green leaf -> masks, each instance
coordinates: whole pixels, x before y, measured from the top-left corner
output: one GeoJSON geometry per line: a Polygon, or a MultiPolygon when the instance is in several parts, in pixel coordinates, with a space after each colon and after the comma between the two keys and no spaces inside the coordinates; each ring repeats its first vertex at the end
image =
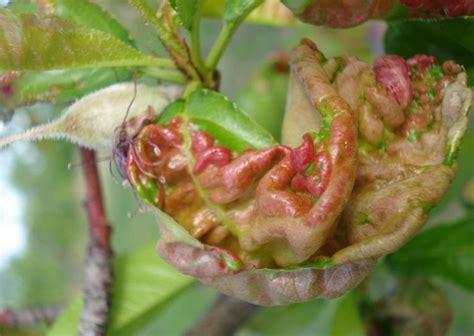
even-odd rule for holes
{"type": "Polygon", "coordinates": [[[239,22],[243,20],[257,7],[263,3],[263,0],[226,0],[224,10],[224,20],[230,23],[239,22]]]}
{"type": "Polygon", "coordinates": [[[57,16],[69,21],[91,28],[103,31],[108,33],[120,40],[128,44],[132,44],[132,41],[126,29],[114,18],[107,12],[98,5],[87,0],[83,0],[79,1],[75,0],[54,0],[52,5],[54,6],[54,14],[57,16]]]}
{"type": "Polygon", "coordinates": [[[203,130],[214,136],[219,143],[235,151],[242,151],[251,148],[263,148],[277,144],[272,136],[241,111],[236,104],[230,101],[224,96],[217,92],[203,89],[193,92],[188,100],[186,111],[192,122],[203,130]]]}
{"type": "Polygon", "coordinates": [[[436,56],[441,61],[452,59],[460,64],[464,65],[470,74],[470,85],[474,85],[474,38],[474,17],[464,17],[462,18],[457,18],[437,20],[429,20],[397,21],[389,22],[387,31],[385,35],[385,49],[387,53],[400,55],[406,58],[408,58],[416,54],[428,54],[436,56]]]}
{"type": "Polygon", "coordinates": [[[167,304],[163,308],[159,314],[155,316],[152,322],[145,328],[140,331],[140,335],[159,335],[174,336],[183,335],[201,316],[207,310],[217,297],[219,293],[214,289],[199,284],[195,284],[184,291],[174,298],[167,304]]]}
{"type": "MultiPolygon", "coordinates": [[[[157,256],[154,244],[142,248],[128,256],[117,258],[114,262],[114,277],[113,296],[108,331],[107,335],[129,335],[153,319],[169,300],[180,293],[193,283],[193,279],[177,272],[157,256]]],[[[82,305],[82,296],[78,296],[53,326],[48,335],[53,336],[74,335],[77,331],[77,327],[82,305]]]]}
{"type": "Polygon", "coordinates": [[[288,73],[275,70],[274,64],[267,66],[258,73],[243,90],[237,98],[237,104],[254,120],[261,126],[272,134],[275,139],[280,139],[282,123],[285,110],[286,95],[288,84],[288,73]]]}
{"type": "Polygon", "coordinates": [[[125,66],[146,66],[150,65],[165,66],[173,66],[169,61],[141,54],[137,49],[131,47],[107,33],[100,31],[79,26],[55,17],[43,18],[33,15],[17,15],[5,9],[0,9],[0,71],[9,71],[48,70],[70,68],[110,67],[125,66]]]}
{"type": "Polygon", "coordinates": [[[184,27],[189,31],[191,31],[196,20],[199,15],[202,0],[174,0],[172,6],[178,14],[181,21],[184,27]]]}
{"type": "Polygon", "coordinates": [[[344,296],[339,303],[334,314],[332,322],[331,335],[334,336],[363,336],[367,335],[366,331],[359,312],[358,303],[358,297],[356,291],[351,291],[344,296]]]}
{"type": "Polygon", "coordinates": [[[238,108],[236,104],[230,101],[223,95],[214,91],[204,89],[200,89],[193,92],[188,99],[186,103],[182,100],[175,101],[164,110],[159,122],[166,123],[173,118],[180,114],[185,113],[192,123],[200,129],[210,134],[222,145],[238,152],[251,148],[261,148],[275,145],[276,143],[271,134],[258,125],[238,108]]]}
{"type": "Polygon", "coordinates": [[[474,216],[471,216],[455,224],[438,226],[421,233],[403,247],[396,253],[388,257],[388,263],[394,270],[404,275],[414,275],[437,276],[453,282],[469,290],[474,290],[474,216]]]}
{"type": "Polygon", "coordinates": [[[328,333],[322,333],[321,329],[316,330],[309,328],[312,330],[307,330],[309,326],[322,315],[323,311],[328,306],[326,301],[320,299],[316,299],[306,303],[301,303],[283,306],[264,308],[259,308],[255,315],[247,322],[243,326],[238,335],[275,335],[284,336],[318,334],[323,335],[328,333]]]}

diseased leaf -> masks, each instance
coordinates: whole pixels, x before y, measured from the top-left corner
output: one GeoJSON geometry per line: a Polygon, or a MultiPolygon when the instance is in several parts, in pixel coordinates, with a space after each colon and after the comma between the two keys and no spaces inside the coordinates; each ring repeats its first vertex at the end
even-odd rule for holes
{"type": "Polygon", "coordinates": [[[373,18],[379,18],[385,16],[395,4],[396,0],[305,0],[281,0],[291,11],[303,21],[316,25],[325,25],[337,28],[355,26],[373,18]]]}
{"type": "Polygon", "coordinates": [[[409,242],[396,253],[388,257],[387,261],[394,270],[404,275],[414,275],[435,276],[440,277],[453,282],[469,290],[474,290],[474,263],[472,262],[474,258],[474,218],[471,214],[471,216],[454,224],[441,225],[427,230],[419,234],[409,242]]]}
{"type": "Polygon", "coordinates": [[[46,70],[72,68],[110,67],[127,66],[170,65],[168,61],[141,54],[138,50],[131,47],[107,33],[97,30],[90,29],[67,22],[55,17],[43,18],[33,15],[17,15],[5,9],[0,9],[0,71],[13,71],[46,70]]]}
{"type": "MultiPolygon", "coordinates": [[[[179,294],[193,283],[193,279],[178,273],[156,255],[155,246],[151,245],[142,248],[127,256],[116,258],[114,262],[114,270],[113,297],[107,334],[114,335],[128,335],[156,317],[157,313],[163,308],[168,301],[179,294]]],[[[54,336],[73,335],[77,333],[77,326],[82,306],[82,295],[78,295],[71,304],[53,326],[47,335],[54,336]]]]}
{"type": "Polygon", "coordinates": [[[80,145],[98,150],[106,150],[110,151],[113,147],[113,139],[116,131],[122,124],[126,116],[129,120],[142,114],[152,107],[152,117],[166,106],[173,97],[173,92],[168,93],[159,87],[151,87],[140,84],[136,86],[136,95],[135,100],[135,85],[131,83],[120,83],[95,92],[84,97],[69,107],[62,116],[48,124],[38,126],[22,134],[0,139],[0,147],[19,140],[64,139],[80,145]],[[132,107],[127,115],[128,106],[132,107]]]}
{"type": "Polygon", "coordinates": [[[351,56],[326,59],[311,41],[304,39],[290,54],[293,82],[289,92],[287,117],[291,119],[299,112],[319,117],[320,122],[296,122],[294,127],[286,127],[295,148],[278,145],[263,146],[249,144],[252,132],[237,134],[235,128],[245,129],[249,126],[237,109],[221,95],[205,90],[198,90],[168,107],[158,123],[145,125],[137,135],[119,147],[128,161],[117,163],[142,199],[167,214],[159,217],[161,236],[158,247],[161,256],[183,273],[189,274],[229,295],[261,305],[281,305],[304,301],[315,297],[334,298],[351,289],[368,274],[378,258],[400,248],[423,224],[430,208],[440,200],[454,174],[457,150],[467,125],[467,114],[472,98],[472,91],[466,87],[466,75],[454,61],[439,66],[433,57],[421,55],[408,60],[393,56],[382,56],[373,67],[351,56]],[[229,146],[228,134],[234,139],[248,143],[242,148],[229,146]],[[415,139],[410,137],[411,128],[420,133],[415,139]],[[421,82],[428,90],[421,90],[421,82]]]}
{"type": "Polygon", "coordinates": [[[368,20],[384,18],[388,20],[396,20],[412,18],[431,18],[460,17],[474,14],[474,5],[469,1],[413,1],[409,0],[405,1],[387,0],[282,0],[282,3],[286,5],[293,13],[303,21],[309,23],[316,25],[323,25],[336,28],[344,28],[354,26],[363,23],[368,20]]]}
{"type": "Polygon", "coordinates": [[[471,37],[474,33],[474,17],[464,17],[439,20],[431,20],[397,21],[389,22],[387,31],[385,35],[385,52],[399,55],[403,57],[408,58],[418,54],[430,54],[436,56],[440,61],[453,60],[460,64],[464,65],[470,75],[469,82],[471,86],[474,85],[474,41],[471,37]]]}

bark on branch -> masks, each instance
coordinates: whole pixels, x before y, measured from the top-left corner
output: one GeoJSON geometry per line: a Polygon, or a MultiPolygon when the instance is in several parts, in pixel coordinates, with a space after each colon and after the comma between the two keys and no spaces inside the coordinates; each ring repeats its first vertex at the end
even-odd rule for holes
{"type": "Polygon", "coordinates": [[[106,220],[102,196],[98,171],[94,152],[90,150],[81,148],[81,154],[86,193],[86,198],[85,205],[87,212],[89,227],[90,239],[83,278],[83,291],[84,295],[82,312],[79,324],[79,335],[104,335],[106,330],[111,296],[112,272],[112,254],[110,242],[110,237],[111,229],[106,220]]]}
{"type": "Polygon", "coordinates": [[[5,327],[28,327],[36,325],[41,322],[49,324],[53,322],[59,314],[63,311],[64,307],[61,305],[54,305],[52,306],[41,306],[29,307],[17,310],[9,309],[0,312],[0,326],[5,327]]]}
{"type": "Polygon", "coordinates": [[[251,304],[234,298],[223,295],[221,295],[205,314],[201,319],[197,321],[193,327],[186,332],[185,336],[200,336],[204,335],[209,336],[226,336],[233,335],[246,320],[250,318],[255,311],[257,306],[251,304]]]}

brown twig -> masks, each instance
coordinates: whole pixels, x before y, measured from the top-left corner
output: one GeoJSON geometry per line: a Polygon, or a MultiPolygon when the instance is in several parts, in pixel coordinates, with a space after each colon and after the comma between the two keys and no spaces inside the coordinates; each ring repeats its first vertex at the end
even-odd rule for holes
{"type": "Polygon", "coordinates": [[[52,323],[63,310],[65,308],[61,305],[55,305],[53,306],[45,306],[29,307],[19,310],[7,309],[1,312],[0,313],[0,326],[5,327],[27,327],[36,325],[41,322],[49,324],[52,323]]]}
{"type": "Polygon", "coordinates": [[[199,336],[203,335],[210,336],[225,336],[232,335],[236,332],[243,322],[250,318],[258,306],[233,298],[221,294],[218,299],[193,327],[186,332],[185,336],[199,336]]]}
{"type": "Polygon", "coordinates": [[[110,237],[111,229],[106,220],[103,202],[98,171],[94,152],[90,150],[81,148],[81,153],[86,191],[86,199],[85,204],[87,212],[89,227],[90,239],[83,279],[84,304],[79,324],[79,335],[104,335],[106,329],[111,295],[112,273],[112,254],[110,242],[110,237]]]}

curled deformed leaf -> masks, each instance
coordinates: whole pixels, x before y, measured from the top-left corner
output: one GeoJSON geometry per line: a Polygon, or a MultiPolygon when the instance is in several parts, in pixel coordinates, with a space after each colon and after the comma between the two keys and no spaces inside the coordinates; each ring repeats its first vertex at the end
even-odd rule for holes
{"type": "Polygon", "coordinates": [[[124,121],[138,116],[148,109],[153,109],[153,116],[158,113],[179,93],[179,89],[173,88],[152,87],[146,85],[127,82],[113,85],[95,92],[84,97],[73,104],[57,119],[48,124],[38,126],[29,130],[25,133],[0,139],[0,147],[21,140],[62,139],[93,149],[110,151],[113,146],[114,133],[124,121]]]}
{"type": "Polygon", "coordinates": [[[317,25],[326,25],[332,27],[348,27],[360,24],[370,19],[382,17],[387,14],[397,1],[393,0],[307,0],[303,1],[299,0],[282,0],[282,3],[286,5],[293,13],[299,17],[302,21],[317,25]]]}
{"type": "Polygon", "coordinates": [[[282,3],[286,5],[300,20],[315,25],[323,25],[338,28],[344,28],[354,26],[363,23],[367,20],[385,18],[388,20],[414,18],[439,18],[468,16],[474,14],[474,2],[467,0],[401,0],[400,2],[395,0],[282,0],[282,3]]]}
{"type": "Polygon", "coordinates": [[[439,201],[454,174],[457,147],[468,122],[466,116],[473,94],[466,86],[466,76],[455,63],[435,64],[435,59],[420,55],[408,61],[388,56],[377,61],[374,68],[350,56],[326,59],[311,40],[303,40],[290,54],[291,81],[283,130],[283,145],[278,145],[238,109],[219,94],[201,89],[170,105],[155,124],[149,124],[127,141],[127,160],[118,162],[139,195],[159,210],[159,221],[162,234],[158,247],[160,255],[178,269],[226,293],[257,304],[276,305],[308,300],[317,296],[331,298],[342,294],[364,278],[380,256],[395,251],[417,231],[426,219],[429,208],[439,201]],[[386,68],[395,60],[393,71],[386,68]]]}
{"type": "MultiPolygon", "coordinates": [[[[341,226],[345,228],[346,237],[351,245],[335,254],[334,258],[338,263],[376,257],[398,250],[425,223],[429,211],[444,195],[455,172],[455,160],[461,138],[467,127],[467,114],[472,102],[472,90],[466,87],[466,75],[459,66],[455,66],[448,61],[441,66],[436,64],[436,59],[418,55],[406,61],[410,75],[410,85],[405,88],[409,93],[404,95],[409,103],[405,109],[397,99],[397,92],[386,89],[387,81],[377,82],[377,69],[364,68],[356,72],[352,71],[354,63],[359,61],[347,59],[345,69],[338,75],[340,88],[350,84],[360,94],[352,100],[353,107],[359,114],[360,141],[359,146],[359,164],[355,187],[341,219],[341,226]]],[[[406,78],[394,74],[388,82],[395,81],[392,87],[405,87],[406,78]]]]}

